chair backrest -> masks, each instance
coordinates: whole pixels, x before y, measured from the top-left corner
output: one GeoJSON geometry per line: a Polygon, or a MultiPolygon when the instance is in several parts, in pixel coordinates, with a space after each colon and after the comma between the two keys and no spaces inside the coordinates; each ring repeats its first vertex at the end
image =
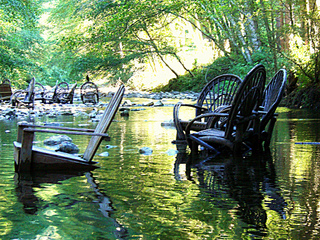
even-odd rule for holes
{"type": "Polygon", "coordinates": [[[54,103],[58,102],[58,98],[57,100],[58,94],[58,87],[59,89],[58,85],[58,81],[57,79],[55,86],[53,88],[53,93],[51,99],[49,99],[50,104],[51,102],[55,102],[54,103]]]}
{"type": "MultiPolygon", "coordinates": [[[[213,79],[209,82],[206,85],[201,92],[198,98],[196,105],[207,109],[206,113],[207,112],[212,112],[222,105],[231,105],[231,104],[240,84],[242,83],[242,79],[236,75],[230,74],[224,74],[219,76],[218,76],[213,79]]],[[[196,112],[196,116],[201,115],[199,114],[205,113],[197,108],[196,112]]]]}
{"type": "MultiPolygon", "coordinates": [[[[94,132],[97,133],[106,133],[118,109],[122,100],[124,93],[125,89],[123,85],[121,85],[118,90],[115,94],[110,100],[110,101],[107,106],[101,119],[96,127],[94,132]]],[[[97,150],[102,140],[102,137],[98,136],[92,136],[86,149],[84,153],[83,158],[88,161],[91,161],[97,150]]]]}
{"type": "Polygon", "coordinates": [[[35,87],[35,78],[32,78],[26,91],[26,94],[24,100],[25,103],[32,103],[34,101],[35,87]]]}
{"type": "Polygon", "coordinates": [[[74,84],[70,86],[65,82],[63,82],[63,84],[67,84],[65,88],[64,87],[60,87],[62,83],[59,83],[56,87],[53,97],[53,102],[61,103],[66,104],[64,103],[68,103],[72,104],[73,102],[74,93],[77,86],[77,83],[74,83],[74,84]]]}
{"type": "Polygon", "coordinates": [[[263,109],[266,114],[262,117],[261,121],[260,126],[261,131],[263,131],[268,123],[274,115],[275,112],[284,94],[285,88],[286,87],[287,73],[285,69],[280,69],[274,76],[268,84],[264,91],[264,100],[262,104],[263,109]]]}
{"type": "Polygon", "coordinates": [[[73,99],[76,87],[77,87],[77,83],[76,83],[72,85],[69,92],[68,93],[66,97],[66,101],[71,103],[69,104],[72,104],[73,103],[73,99]]]}
{"type": "MultiPolygon", "coordinates": [[[[10,80],[6,79],[5,80],[4,79],[0,85],[0,98],[7,98],[5,99],[10,100],[10,98],[12,94],[12,92],[10,80]]],[[[4,100],[2,99],[0,99],[0,100],[4,100]]]]}
{"type": "Polygon", "coordinates": [[[86,80],[88,81],[81,85],[80,89],[80,93],[81,99],[84,104],[87,103],[91,103],[95,104],[99,102],[99,91],[97,85],[92,82],[91,83],[88,79],[86,80]]]}
{"type": "Polygon", "coordinates": [[[35,82],[34,95],[34,100],[39,100],[43,101],[44,99],[45,92],[45,88],[41,83],[37,82],[35,82]]]}
{"type": "MultiPolygon", "coordinates": [[[[235,96],[230,110],[229,115],[226,126],[225,134],[225,138],[230,139],[232,138],[232,133],[234,132],[234,128],[238,120],[236,119],[240,116],[243,119],[247,118],[252,115],[253,111],[258,109],[262,102],[263,93],[266,79],[266,72],[265,68],[261,63],[252,68],[249,72],[245,77],[237,92],[235,96]]],[[[244,123],[241,128],[246,129],[250,123],[248,122],[246,127],[244,123]]]]}

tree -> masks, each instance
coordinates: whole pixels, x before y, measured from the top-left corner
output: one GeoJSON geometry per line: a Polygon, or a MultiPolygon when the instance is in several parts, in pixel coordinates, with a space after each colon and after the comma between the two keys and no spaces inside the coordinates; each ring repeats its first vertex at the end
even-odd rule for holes
{"type": "Polygon", "coordinates": [[[134,63],[144,63],[150,59],[155,58],[159,58],[177,77],[179,76],[171,66],[166,61],[164,57],[168,55],[173,56],[182,66],[187,71],[192,75],[192,73],[184,66],[183,61],[178,54],[178,50],[175,45],[175,39],[169,29],[170,24],[175,21],[176,17],[170,13],[169,9],[180,9],[185,3],[181,1],[177,1],[173,3],[170,1],[156,1],[152,0],[140,1],[70,1],[60,1],[52,12],[50,20],[52,24],[62,27],[55,28],[57,44],[62,51],[66,50],[75,53],[73,67],[79,72],[86,73],[89,71],[97,73],[102,72],[107,72],[112,75],[119,77],[119,72],[123,74],[127,74],[134,69],[134,63]]]}
{"type": "Polygon", "coordinates": [[[37,69],[38,66],[34,60],[39,51],[38,47],[41,40],[39,29],[37,27],[37,18],[40,13],[39,8],[39,2],[28,0],[24,1],[18,0],[1,0],[0,3],[1,7],[0,12],[0,33],[1,37],[0,44],[0,52],[1,56],[0,61],[0,69],[2,78],[13,78],[13,79],[30,77],[31,72],[30,69],[37,69]]]}

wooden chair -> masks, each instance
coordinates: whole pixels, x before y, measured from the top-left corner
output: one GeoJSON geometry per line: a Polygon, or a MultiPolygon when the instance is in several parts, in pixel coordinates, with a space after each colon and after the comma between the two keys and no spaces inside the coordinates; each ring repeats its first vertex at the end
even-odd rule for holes
{"type": "Polygon", "coordinates": [[[11,83],[9,79],[5,79],[5,81],[4,79],[0,85],[0,101],[10,101],[11,95],[12,97],[12,92],[11,83]]]}
{"type": "Polygon", "coordinates": [[[34,108],[34,104],[35,88],[35,78],[32,78],[30,81],[28,88],[25,90],[21,90],[15,91],[11,97],[10,101],[12,105],[16,107],[25,106],[28,108],[34,108]]]}
{"type": "Polygon", "coordinates": [[[261,141],[264,142],[264,147],[267,148],[269,147],[272,134],[275,123],[277,118],[277,114],[275,112],[279,104],[283,97],[286,86],[287,77],[287,73],[285,69],[280,69],[274,76],[268,84],[264,92],[264,100],[262,104],[262,115],[260,125],[261,137],[261,141]]]}
{"type": "Polygon", "coordinates": [[[40,83],[39,82],[35,82],[34,95],[34,101],[41,100],[39,101],[44,102],[44,97],[46,90],[45,92],[45,87],[40,83]]]}
{"type": "Polygon", "coordinates": [[[60,82],[59,84],[57,80],[56,83],[54,87],[49,91],[44,92],[43,103],[50,104],[55,103],[59,103],[59,99],[58,96],[63,94],[64,93],[68,93],[69,91],[69,84],[66,82],[60,82]]]}
{"type": "Polygon", "coordinates": [[[124,86],[122,85],[111,99],[107,107],[106,108],[102,117],[95,129],[70,128],[62,127],[48,126],[36,125],[25,123],[20,123],[18,129],[18,135],[17,139],[14,143],[15,155],[14,153],[15,163],[15,168],[17,172],[26,172],[39,170],[44,171],[62,171],[70,169],[77,170],[91,170],[97,167],[92,160],[103,138],[108,138],[107,131],[118,109],[123,97],[124,91],[124,86]],[[86,149],[82,157],[67,153],[58,152],[35,146],[33,146],[34,132],[40,132],[61,134],[90,135],[92,136],[86,149]]]}
{"type": "Polygon", "coordinates": [[[87,79],[88,81],[85,83],[81,85],[80,89],[80,93],[81,99],[84,104],[88,103],[95,104],[99,103],[99,94],[98,87],[94,83],[89,81],[88,77],[87,79]]]}
{"type": "MultiPolygon", "coordinates": [[[[195,108],[195,117],[205,113],[221,111],[225,106],[229,106],[232,102],[235,94],[238,88],[242,81],[238,76],[230,74],[225,74],[217,77],[208,82],[201,92],[195,105],[178,103],[174,107],[173,114],[173,118],[174,122],[177,132],[177,141],[183,141],[186,139],[185,134],[185,129],[190,121],[182,120],[179,118],[179,114],[181,106],[195,108]]],[[[190,130],[198,131],[203,130],[207,128],[208,119],[207,118],[202,122],[196,121],[190,126],[190,130]]]]}
{"type": "MultiPolygon", "coordinates": [[[[227,148],[237,155],[241,153],[243,143],[250,135],[253,145],[259,138],[259,118],[258,111],[261,104],[266,77],[266,72],[263,65],[259,64],[252,69],[246,76],[239,88],[235,96],[229,111],[225,113],[221,112],[216,112],[202,114],[194,118],[186,127],[186,134],[188,142],[192,152],[198,152],[198,146],[199,144],[208,149],[219,153],[220,149],[227,148]],[[203,118],[212,118],[217,119],[222,118],[226,118],[226,123],[221,125],[220,129],[216,128],[210,128],[194,133],[190,133],[193,123],[203,118]]],[[[219,120],[215,120],[216,123],[219,120]]]]}
{"type": "Polygon", "coordinates": [[[66,90],[62,90],[58,88],[56,92],[55,102],[56,101],[58,102],[56,103],[61,103],[65,104],[68,103],[72,104],[73,102],[74,95],[76,87],[77,87],[77,83],[71,85],[70,89],[66,90]]]}

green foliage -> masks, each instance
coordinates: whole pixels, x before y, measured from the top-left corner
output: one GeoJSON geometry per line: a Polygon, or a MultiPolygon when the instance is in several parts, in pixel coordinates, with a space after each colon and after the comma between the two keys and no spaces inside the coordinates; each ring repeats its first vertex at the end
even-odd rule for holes
{"type": "MultiPolygon", "coordinates": [[[[178,78],[171,79],[168,84],[164,86],[160,86],[153,91],[191,91],[200,92],[207,82],[211,80],[217,76],[224,74],[235,74],[243,79],[250,70],[252,68],[257,64],[262,64],[266,67],[267,73],[267,79],[271,79],[275,73],[273,70],[272,57],[268,52],[260,52],[252,56],[255,61],[250,64],[246,64],[244,61],[240,62],[235,61],[231,58],[225,57],[221,57],[217,59],[211,64],[207,66],[200,70],[194,68],[193,73],[195,77],[190,76],[190,74],[187,74],[178,78]]],[[[281,59],[280,63],[286,65],[285,59],[281,59]]]]}
{"type": "Polygon", "coordinates": [[[37,27],[37,20],[40,13],[39,2],[28,0],[26,1],[14,0],[8,1],[0,1],[1,8],[0,11],[0,32],[1,36],[0,47],[0,52],[1,56],[0,61],[0,74],[1,78],[9,78],[13,85],[19,86],[23,85],[26,79],[30,78],[37,69],[36,59],[38,55],[38,48],[41,41],[40,33],[37,27]]]}
{"type": "Polygon", "coordinates": [[[38,82],[52,86],[58,81],[75,82],[82,83],[88,73],[92,79],[104,79],[105,83],[113,84],[119,80],[128,84],[134,73],[148,63],[159,62],[176,76],[165,86],[159,86],[156,90],[200,91],[205,84],[214,77],[226,73],[233,73],[243,78],[255,64],[261,63],[266,66],[268,80],[280,68],[285,67],[299,77],[299,86],[319,85],[320,81],[319,53],[320,38],[314,29],[319,29],[319,11],[317,6],[303,1],[285,1],[279,4],[275,1],[219,0],[215,1],[199,0],[193,1],[149,0],[137,1],[63,0],[52,1],[44,0],[0,0],[0,32],[1,36],[0,47],[0,74],[2,78],[10,78],[13,84],[19,86],[31,77],[36,77],[38,82]],[[182,54],[196,49],[198,41],[189,35],[199,35],[199,44],[207,40],[216,52],[216,58],[212,64],[201,66],[196,62],[192,71],[185,66],[182,54]],[[169,57],[177,60],[187,74],[181,77],[173,64],[167,61],[169,57]],[[188,34],[186,29],[194,32],[188,34]]]}
{"type": "Polygon", "coordinates": [[[193,77],[189,75],[185,75],[178,78],[171,79],[168,84],[164,86],[160,86],[154,89],[153,91],[157,92],[158,91],[194,91],[199,92],[206,83],[203,71],[193,71],[194,77],[193,77]]]}
{"type": "Polygon", "coordinates": [[[66,1],[57,1],[56,7],[50,10],[50,16],[49,21],[56,26],[51,30],[52,34],[51,40],[57,45],[57,50],[74,52],[74,56],[64,61],[62,53],[58,58],[58,62],[69,63],[68,67],[74,69],[68,72],[70,78],[76,79],[80,76],[90,72],[97,75],[113,76],[111,80],[112,82],[120,77],[123,82],[126,82],[131,75],[127,72],[133,72],[136,68],[133,63],[142,62],[157,55],[161,57],[175,53],[175,47],[171,43],[168,28],[168,24],[172,19],[168,14],[168,9],[175,9],[180,6],[182,2],[178,1],[169,5],[167,1],[124,1],[110,2],[94,0],[95,1],[78,1],[70,0],[66,1]]]}

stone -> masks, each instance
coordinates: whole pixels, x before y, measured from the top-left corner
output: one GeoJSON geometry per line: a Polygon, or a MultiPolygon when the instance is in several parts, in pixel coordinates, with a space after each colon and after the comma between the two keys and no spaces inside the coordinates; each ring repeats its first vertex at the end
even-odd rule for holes
{"type": "Polygon", "coordinates": [[[55,150],[58,151],[59,151],[67,153],[75,154],[79,152],[79,148],[73,143],[71,142],[65,141],[61,143],[60,142],[59,147],[55,150]]]}
{"type": "Polygon", "coordinates": [[[125,110],[120,112],[120,116],[129,116],[129,110],[125,110]]]}
{"type": "Polygon", "coordinates": [[[107,152],[103,152],[99,154],[99,156],[104,157],[108,157],[109,155],[109,153],[107,152]]]}
{"type": "Polygon", "coordinates": [[[161,123],[161,126],[164,127],[175,127],[173,120],[171,119],[172,120],[167,120],[161,123]]]}
{"type": "Polygon", "coordinates": [[[143,103],[143,106],[154,106],[154,102],[152,101],[148,102],[143,103]]]}
{"type": "Polygon", "coordinates": [[[44,140],[44,144],[50,146],[57,145],[63,142],[72,142],[72,139],[69,137],[65,135],[57,135],[53,136],[49,138],[44,140]]]}
{"type": "Polygon", "coordinates": [[[139,153],[145,155],[151,155],[153,151],[151,148],[147,147],[143,147],[139,149],[139,153]]]}
{"type": "Polygon", "coordinates": [[[106,145],[105,147],[108,149],[115,148],[118,146],[106,145]]]}
{"type": "Polygon", "coordinates": [[[154,105],[155,107],[164,106],[163,102],[160,100],[154,103],[154,105]]]}
{"type": "Polygon", "coordinates": [[[129,100],[125,100],[122,105],[123,106],[131,106],[134,104],[129,100]]]}
{"type": "Polygon", "coordinates": [[[177,154],[178,152],[178,151],[174,149],[170,149],[166,151],[166,154],[169,156],[173,156],[177,154]]]}

